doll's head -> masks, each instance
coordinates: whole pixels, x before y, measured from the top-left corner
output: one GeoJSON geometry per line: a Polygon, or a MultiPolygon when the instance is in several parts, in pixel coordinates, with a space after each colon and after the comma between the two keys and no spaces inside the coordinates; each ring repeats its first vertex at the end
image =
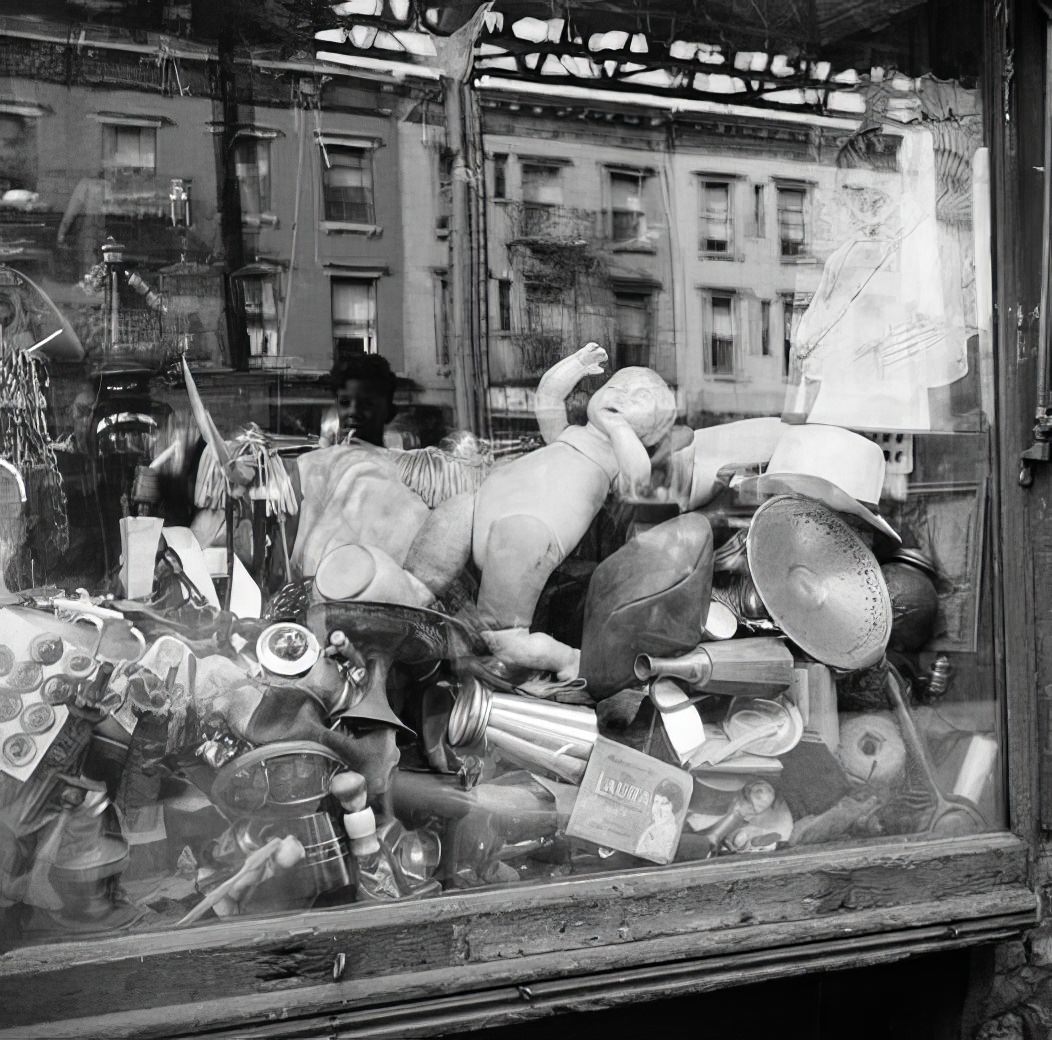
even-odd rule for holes
{"type": "Polygon", "coordinates": [[[587,408],[588,419],[602,427],[604,414],[616,413],[622,416],[644,445],[651,447],[663,438],[672,428],[676,415],[676,403],[674,394],[661,377],[651,369],[640,367],[627,367],[619,370],[592,395],[587,408]]]}

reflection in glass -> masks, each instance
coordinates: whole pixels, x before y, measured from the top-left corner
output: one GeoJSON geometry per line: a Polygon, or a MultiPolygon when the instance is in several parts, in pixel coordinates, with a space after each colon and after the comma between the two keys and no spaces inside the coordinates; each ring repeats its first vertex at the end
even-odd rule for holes
{"type": "Polygon", "coordinates": [[[530,20],[488,18],[477,28],[476,76],[455,105],[434,76],[434,40],[409,9],[388,26],[389,3],[358,24],[353,3],[295,44],[326,58],[286,63],[264,13],[245,14],[238,60],[205,60],[219,44],[189,8],[122,24],[86,23],[74,54],[63,18],[39,16],[31,37],[0,36],[6,83],[0,113],[0,584],[25,598],[0,619],[0,892],[16,943],[334,905],[414,899],[462,889],[725,858],[887,838],[967,835],[1005,825],[988,489],[994,408],[988,284],[988,167],[977,69],[937,32],[938,10],[875,4],[820,18],[822,61],[795,60],[809,30],[789,19],[768,53],[745,23],[710,41],[707,26],[619,29],[608,6],[578,5],[579,27],[538,8],[530,20]],[[317,652],[301,670],[257,650],[263,631],[287,623],[311,626],[317,652]],[[334,428],[353,396],[377,419],[368,431],[334,428]],[[140,35],[163,57],[143,62],[140,35]],[[933,41],[940,64],[920,62],[933,41]]]}

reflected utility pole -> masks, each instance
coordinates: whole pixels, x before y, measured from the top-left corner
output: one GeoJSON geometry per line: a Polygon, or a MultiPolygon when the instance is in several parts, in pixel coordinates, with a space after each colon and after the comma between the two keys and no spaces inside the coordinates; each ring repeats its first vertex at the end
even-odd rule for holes
{"type": "Polygon", "coordinates": [[[491,2],[477,5],[468,21],[448,37],[434,37],[442,70],[442,91],[447,143],[451,154],[452,176],[452,207],[449,234],[449,277],[452,299],[451,315],[452,337],[451,351],[457,426],[481,434],[488,433],[487,368],[483,354],[485,347],[481,339],[481,323],[475,315],[484,303],[477,299],[481,280],[474,277],[474,266],[485,261],[485,244],[482,240],[475,195],[480,190],[475,173],[466,160],[472,152],[471,104],[469,94],[475,42],[491,2]]]}

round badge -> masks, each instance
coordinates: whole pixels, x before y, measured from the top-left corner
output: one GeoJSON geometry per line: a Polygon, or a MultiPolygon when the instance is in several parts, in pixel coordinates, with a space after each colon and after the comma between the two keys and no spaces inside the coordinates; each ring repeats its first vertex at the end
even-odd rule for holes
{"type": "Polygon", "coordinates": [[[6,676],[13,669],[15,662],[15,658],[11,649],[6,645],[0,643],[0,676],[6,676]]]}
{"type": "Polygon", "coordinates": [[[0,724],[8,722],[17,717],[20,713],[22,709],[22,704],[20,698],[16,695],[8,693],[0,694],[0,724]]]}
{"type": "Polygon", "coordinates": [[[23,733],[19,733],[5,739],[2,748],[3,759],[12,767],[21,767],[31,762],[36,754],[36,745],[31,737],[23,733]]]}
{"type": "Polygon", "coordinates": [[[307,673],[320,657],[320,649],[317,639],[309,629],[296,623],[282,622],[270,626],[262,632],[257,641],[256,652],[259,663],[270,672],[283,676],[293,676],[307,673]]]}
{"type": "Polygon", "coordinates": [[[50,677],[44,682],[41,695],[45,705],[63,705],[68,703],[74,698],[78,683],[73,677],[63,674],[59,674],[50,677]]]}
{"type": "Polygon", "coordinates": [[[31,661],[22,660],[15,663],[12,669],[4,679],[4,685],[10,690],[21,693],[27,693],[37,689],[43,681],[43,670],[41,664],[31,661]]]}
{"type": "Polygon", "coordinates": [[[30,655],[32,660],[42,665],[53,665],[61,659],[64,651],[64,646],[61,637],[46,632],[33,638],[30,644],[30,655]]]}
{"type": "Polygon", "coordinates": [[[38,703],[27,706],[22,713],[21,720],[22,728],[26,733],[37,734],[46,732],[55,724],[56,718],[54,710],[51,706],[43,703],[38,703]]]}
{"type": "Polygon", "coordinates": [[[83,653],[75,652],[68,655],[65,666],[71,674],[78,676],[84,676],[90,673],[93,669],[95,665],[95,659],[91,656],[83,653]]]}

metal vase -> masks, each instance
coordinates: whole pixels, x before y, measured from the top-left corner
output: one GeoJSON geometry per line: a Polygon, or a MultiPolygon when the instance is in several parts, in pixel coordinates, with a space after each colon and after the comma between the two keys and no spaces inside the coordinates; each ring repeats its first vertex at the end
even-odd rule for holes
{"type": "Polygon", "coordinates": [[[793,657],[782,640],[774,637],[761,637],[702,644],[679,658],[660,658],[641,653],[635,661],[635,674],[641,681],[663,676],[679,679],[692,688],[717,693],[754,696],[760,693],[782,690],[791,685],[793,676],[793,657]]]}
{"type": "Polygon", "coordinates": [[[536,700],[526,696],[496,693],[471,676],[461,687],[447,727],[447,739],[452,747],[467,747],[485,741],[488,746],[499,748],[511,758],[527,767],[540,769],[577,783],[599,733],[595,712],[586,707],[536,700]]]}

